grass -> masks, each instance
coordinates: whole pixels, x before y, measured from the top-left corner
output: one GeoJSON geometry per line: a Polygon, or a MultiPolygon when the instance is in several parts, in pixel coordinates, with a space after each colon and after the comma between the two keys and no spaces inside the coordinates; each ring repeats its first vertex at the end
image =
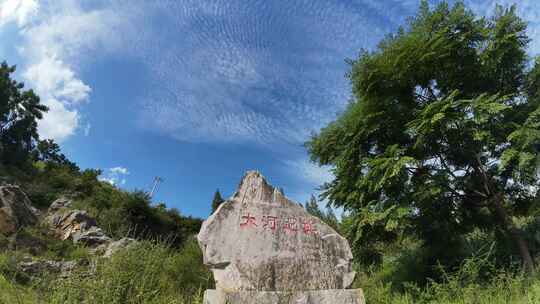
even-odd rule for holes
{"type": "Polygon", "coordinates": [[[530,280],[517,276],[502,275],[485,284],[473,283],[464,285],[455,281],[443,283],[433,283],[424,288],[419,288],[410,286],[408,291],[397,293],[393,291],[390,285],[385,285],[378,283],[363,287],[365,292],[368,304],[384,304],[388,303],[403,304],[432,304],[506,304],[510,303],[523,304],[531,304],[540,303],[540,281],[537,279],[530,280]]]}
{"type": "MultiPolygon", "coordinates": [[[[162,243],[145,241],[127,250],[121,251],[109,259],[101,259],[74,274],[68,279],[46,277],[28,281],[17,279],[18,275],[14,266],[14,256],[6,253],[0,255],[0,304],[27,304],[31,303],[56,304],[94,303],[101,304],[139,303],[162,304],[201,304],[204,290],[214,287],[211,274],[202,263],[201,252],[195,240],[190,238],[180,250],[172,248],[162,243]]],[[[540,279],[537,275],[526,277],[519,273],[494,269],[487,257],[473,257],[465,260],[457,271],[445,274],[442,282],[432,282],[420,287],[412,283],[402,282],[398,289],[393,285],[397,281],[385,280],[384,276],[393,276],[397,270],[390,270],[396,264],[388,264],[385,268],[370,272],[361,273],[354,287],[364,288],[367,304],[384,304],[388,303],[405,304],[436,304],[495,304],[512,303],[527,304],[540,303],[540,279]],[[490,275],[486,280],[486,268],[490,275]]],[[[84,253],[80,257],[87,258],[84,253]]]]}
{"type": "Polygon", "coordinates": [[[442,282],[429,281],[425,286],[420,287],[414,283],[400,282],[400,286],[394,286],[396,281],[385,280],[384,275],[392,275],[396,272],[386,269],[370,274],[362,273],[356,284],[364,290],[368,304],[385,304],[389,303],[404,304],[503,304],[511,303],[528,304],[540,303],[540,278],[538,274],[527,276],[520,272],[504,269],[498,269],[492,263],[488,255],[474,256],[464,260],[459,269],[451,273],[446,273],[443,269],[439,270],[444,273],[442,282]]]}
{"type": "Polygon", "coordinates": [[[5,270],[5,274],[0,274],[0,304],[49,303],[53,304],[98,303],[108,304],[133,303],[171,304],[202,303],[203,292],[208,288],[212,288],[213,280],[210,273],[202,263],[201,253],[195,240],[190,240],[179,250],[174,250],[164,244],[146,241],[118,253],[109,259],[102,259],[72,275],[69,279],[51,278],[34,279],[31,283],[23,284],[15,284],[16,280],[6,274],[12,273],[5,270]]]}

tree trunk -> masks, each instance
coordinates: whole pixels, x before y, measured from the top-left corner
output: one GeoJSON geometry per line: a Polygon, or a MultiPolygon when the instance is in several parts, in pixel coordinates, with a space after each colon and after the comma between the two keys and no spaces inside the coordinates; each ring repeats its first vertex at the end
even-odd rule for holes
{"type": "Polygon", "coordinates": [[[490,201],[488,201],[488,207],[500,220],[504,230],[508,233],[510,237],[515,243],[518,248],[522,261],[523,270],[528,273],[532,273],[534,270],[534,263],[530,253],[528,244],[522,235],[522,231],[516,227],[513,221],[504,208],[504,194],[495,190],[494,184],[492,178],[488,176],[488,175],[484,169],[481,159],[480,154],[476,154],[477,166],[474,167],[481,175],[483,179],[486,196],[494,195],[490,201]]]}
{"type": "Polygon", "coordinates": [[[530,252],[528,244],[522,235],[522,231],[516,227],[512,220],[509,216],[504,207],[503,204],[504,199],[502,194],[499,192],[493,200],[491,205],[494,210],[493,210],[499,218],[504,228],[507,232],[511,238],[513,242],[517,245],[522,261],[522,265],[525,272],[530,273],[534,272],[534,263],[532,258],[530,252]]]}

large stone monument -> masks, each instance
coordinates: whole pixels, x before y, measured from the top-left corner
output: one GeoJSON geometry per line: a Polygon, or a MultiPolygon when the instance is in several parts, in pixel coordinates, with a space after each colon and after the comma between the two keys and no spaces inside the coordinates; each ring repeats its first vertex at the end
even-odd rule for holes
{"type": "Polygon", "coordinates": [[[236,193],[219,207],[203,224],[198,239],[203,252],[204,262],[213,272],[216,283],[216,290],[206,290],[204,304],[272,304],[276,303],[315,304],[364,304],[362,289],[346,289],[353,281],[355,274],[351,267],[352,253],[346,240],[330,227],[317,218],[306,212],[303,207],[289,200],[277,189],[268,184],[261,174],[252,170],[244,176],[236,193]]]}

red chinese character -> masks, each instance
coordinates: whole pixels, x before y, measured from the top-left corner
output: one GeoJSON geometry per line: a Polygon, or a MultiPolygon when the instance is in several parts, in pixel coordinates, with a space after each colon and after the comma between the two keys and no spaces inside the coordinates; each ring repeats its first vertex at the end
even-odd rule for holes
{"type": "Polygon", "coordinates": [[[284,230],[292,232],[297,232],[298,230],[298,226],[296,222],[296,219],[292,218],[287,218],[289,219],[286,219],[284,224],[283,227],[284,230]]]}
{"type": "Polygon", "coordinates": [[[254,225],[255,227],[259,226],[256,224],[256,219],[248,213],[247,216],[242,216],[242,219],[246,221],[245,222],[240,224],[240,227],[249,227],[250,225],[254,225]]]}
{"type": "Polygon", "coordinates": [[[267,228],[268,227],[273,231],[275,231],[277,226],[277,217],[273,216],[263,216],[262,220],[263,222],[263,228],[267,228]]]}
{"type": "Polygon", "coordinates": [[[317,231],[314,224],[313,220],[309,221],[302,221],[303,231],[305,234],[316,233],[317,233],[317,231]]]}

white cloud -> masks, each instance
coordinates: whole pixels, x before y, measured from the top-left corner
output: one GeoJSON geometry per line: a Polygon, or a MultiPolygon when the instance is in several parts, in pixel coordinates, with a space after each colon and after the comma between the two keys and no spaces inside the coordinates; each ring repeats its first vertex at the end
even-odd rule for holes
{"type": "Polygon", "coordinates": [[[41,138],[52,138],[60,142],[72,135],[73,135],[79,123],[79,115],[77,111],[71,111],[67,110],[64,104],[58,100],[51,97],[43,100],[43,104],[48,105],[49,110],[42,120],[39,121],[39,130],[41,138]]]}
{"type": "Polygon", "coordinates": [[[80,79],[76,78],[75,74],[70,67],[60,60],[53,57],[46,57],[44,56],[39,58],[39,61],[29,66],[23,74],[23,77],[34,84],[35,90],[41,94],[62,100],[66,103],[77,103],[88,99],[91,88],[83,83],[80,79]]]}
{"type": "Polygon", "coordinates": [[[128,175],[129,173],[128,169],[123,167],[114,167],[109,169],[109,171],[112,173],[120,175],[128,175]]]}
{"type": "Polygon", "coordinates": [[[149,70],[156,89],[150,90],[145,98],[140,120],[143,127],[158,131],[180,140],[200,142],[251,142],[267,144],[297,144],[304,141],[312,131],[317,130],[335,117],[346,106],[350,92],[348,81],[343,77],[347,69],[344,58],[355,56],[360,48],[374,45],[387,29],[393,26],[391,22],[373,24],[379,11],[389,10],[399,11],[400,4],[369,8],[335,1],[322,2],[302,1],[290,3],[226,0],[220,0],[209,3],[193,0],[180,1],[162,1],[156,17],[167,31],[154,32],[155,28],[141,26],[141,36],[145,38],[134,45],[149,70]],[[174,37],[183,37],[178,43],[170,43],[174,37]]]}
{"type": "MultiPolygon", "coordinates": [[[[24,78],[35,90],[41,98],[44,104],[49,107],[49,111],[45,114],[43,119],[38,122],[39,131],[41,138],[51,138],[61,142],[73,135],[76,131],[79,125],[79,111],[77,106],[82,102],[88,100],[91,88],[78,79],[71,67],[61,60],[53,56],[49,57],[44,54],[33,53],[27,57],[29,61],[27,67],[22,74],[24,78]]],[[[28,39],[32,40],[31,35],[28,39]]]]}
{"type": "MultiPolygon", "coordinates": [[[[16,47],[24,62],[19,64],[23,69],[22,75],[26,83],[35,90],[50,110],[37,125],[41,138],[51,138],[61,142],[73,135],[79,129],[81,105],[88,101],[92,88],[82,80],[79,71],[85,62],[92,61],[98,51],[101,56],[106,53],[120,49],[122,43],[118,32],[129,32],[131,27],[126,25],[130,22],[129,16],[120,14],[112,3],[95,9],[83,8],[83,3],[75,0],[44,0],[39,3],[35,0],[4,0],[0,6],[0,27],[9,22],[16,22],[19,27],[19,33],[22,43],[16,47]]],[[[80,128],[86,133],[87,128],[80,128]]]]}
{"type": "Polygon", "coordinates": [[[119,166],[117,167],[113,167],[106,170],[99,178],[99,180],[110,183],[112,185],[124,185],[126,182],[126,176],[130,174],[127,168],[119,166]]]}
{"type": "MultiPolygon", "coordinates": [[[[151,82],[146,96],[142,96],[141,126],[159,131],[179,140],[196,141],[251,141],[261,143],[299,143],[333,119],[346,105],[350,95],[350,85],[343,75],[348,68],[343,62],[344,58],[356,56],[359,49],[373,47],[383,36],[405,22],[406,17],[414,14],[419,0],[391,1],[366,0],[360,4],[331,1],[300,0],[289,3],[276,3],[268,1],[218,0],[213,2],[194,0],[149,2],[145,1],[101,0],[92,1],[58,0],[0,0],[0,26],[12,22],[19,26],[23,42],[18,48],[25,61],[25,80],[47,101],[53,101],[58,112],[46,114],[48,121],[40,123],[40,133],[62,141],[83,128],[78,125],[81,108],[90,97],[93,88],[81,78],[84,63],[99,55],[120,51],[144,64],[151,82]],[[69,119],[61,119],[61,113],[69,113],[69,119]]],[[[531,53],[540,53],[540,1],[525,0],[518,3],[519,14],[530,23],[531,53]]],[[[510,4],[516,0],[467,0],[468,4],[479,14],[490,15],[496,2],[510,4]]]]}
{"type": "Polygon", "coordinates": [[[0,3],[0,26],[1,26],[10,22],[16,22],[18,26],[22,27],[25,26],[30,19],[35,16],[38,11],[39,5],[36,0],[2,0],[2,3],[0,3]]]}
{"type": "Polygon", "coordinates": [[[301,158],[293,161],[291,160],[285,161],[286,166],[287,166],[289,171],[299,177],[306,182],[317,187],[322,185],[333,180],[334,176],[332,172],[330,167],[326,166],[319,166],[305,158],[301,158]]]}

